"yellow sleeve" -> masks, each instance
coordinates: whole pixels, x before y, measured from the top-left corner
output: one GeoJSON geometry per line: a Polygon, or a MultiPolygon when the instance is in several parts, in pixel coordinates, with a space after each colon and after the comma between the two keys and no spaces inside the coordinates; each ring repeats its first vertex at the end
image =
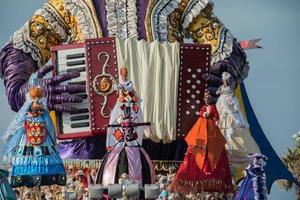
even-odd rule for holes
{"type": "Polygon", "coordinates": [[[58,45],[68,41],[68,43],[81,42],[88,37],[98,37],[99,28],[94,25],[95,20],[91,9],[86,5],[85,1],[81,0],[73,1],[75,0],[49,0],[42,8],[38,9],[30,19],[18,30],[14,34],[12,40],[15,48],[22,50],[26,53],[30,53],[33,59],[37,61],[39,66],[44,64],[50,59],[50,50],[51,46],[58,45]],[[84,35],[82,32],[84,31],[88,32],[84,35]]]}
{"type": "Polygon", "coordinates": [[[233,44],[233,37],[230,32],[218,18],[214,13],[212,4],[208,3],[197,15],[187,14],[186,15],[189,20],[183,20],[183,22],[185,37],[192,39],[194,43],[203,44],[210,44],[212,48],[211,55],[211,63],[213,64],[231,55],[233,44]]]}

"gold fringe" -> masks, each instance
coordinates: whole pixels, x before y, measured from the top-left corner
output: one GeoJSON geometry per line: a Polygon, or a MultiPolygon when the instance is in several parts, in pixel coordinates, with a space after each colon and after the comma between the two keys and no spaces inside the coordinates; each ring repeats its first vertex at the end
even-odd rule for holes
{"type": "MultiPolygon", "coordinates": [[[[65,159],[67,160],[63,160],[65,168],[67,169],[68,167],[72,165],[75,169],[82,169],[86,167],[91,168],[89,169],[96,168],[96,169],[100,168],[102,161],[103,160],[89,159],[65,159]]],[[[154,170],[163,174],[165,173],[169,173],[170,170],[177,171],[180,166],[182,162],[183,161],[172,161],[156,160],[152,160],[154,170]]]]}

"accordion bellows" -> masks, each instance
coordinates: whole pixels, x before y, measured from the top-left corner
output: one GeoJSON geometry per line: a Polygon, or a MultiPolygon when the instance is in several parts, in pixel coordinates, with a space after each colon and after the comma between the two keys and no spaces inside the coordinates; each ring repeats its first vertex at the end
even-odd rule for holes
{"type": "Polygon", "coordinates": [[[177,97],[180,61],[179,55],[180,47],[179,43],[164,43],[162,44],[158,42],[149,43],[143,40],[138,41],[133,39],[121,40],[117,39],[116,43],[118,66],[119,68],[125,65],[128,70],[129,79],[132,80],[135,86],[135,90],[142,100],[141,107],[144,114],[144,121],[148,121],[152,123],[151,129],[153,133],[146,133],[144,137],[156,140],[162,140],[165,142],[171,141],[176,139],[177,102],[177,97]]]}

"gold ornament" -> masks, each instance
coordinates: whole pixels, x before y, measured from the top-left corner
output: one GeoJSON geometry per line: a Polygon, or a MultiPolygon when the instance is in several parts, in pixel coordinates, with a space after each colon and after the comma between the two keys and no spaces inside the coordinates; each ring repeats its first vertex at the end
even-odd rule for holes
{"type": "Polygon", "coordinates": [[[55,33],[53,29],[48,29],[50,26],[48,22],[44,17],[45,16],[38,15],[34,15],[30,21],[29,22],[29,36],[31,40],[32,41],[37,45],[40,50],[41,54],[41,58],[42,64],[44,64],[49,60],[50,56],[50,47],[53,46],[60,44],[62,40],[59,35],[55,33]]]}
{"type": "Polygon", "coordinates": [[[171,42],[183,42],[183,36],[181,26],[181,18],[183,13],[185,9],[188,4],[189,0],[182,0],[178,8],[176,8],[174,12],[171,13],[168,17],[168,22],[167,26],[168,32],[168,41],[171,42]]]}
{"type": "Polygon", "coordinates": [[[158,0],[149,0],[148,7],[147,5],[147,10],[145,18],[145,28],[148,42],[152,42],[153,40],[152,26],[151,21],[151,17],[152,11],[154,7],[158,0]]]}
{"type": "Polygon", "coordinates": [[[210,44],[212,47],[212,53],[215,53],[219,48],[221,34],[224,27],[224,26],[220,21],[213,13],[213,8],[211,4],[208,4],[204,10],[196,17],[194,19],[187,29],[188,34],[191,36],[195,43],[204,44],[210,44]]]}

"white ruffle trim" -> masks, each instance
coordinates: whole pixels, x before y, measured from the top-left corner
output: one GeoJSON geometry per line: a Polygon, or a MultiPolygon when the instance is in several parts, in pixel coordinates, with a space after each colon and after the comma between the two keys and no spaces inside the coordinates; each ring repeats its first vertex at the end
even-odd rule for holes
{"type": "Polygon", "coordinates": [[[38,46],[35,45],[33,41],[30,40],[30,37],[28,32],[30,21],[27,21],[24,25],[23,27],[16,31],[15,32],[12,38],[13,43],[13,47],[17,49],[21,50],[25,53],[30,53],[32,58],[36,61],[38,62],[38,66],[41,66],[42,64],[42,56],[41,51],[40,51],[38,46]]]}
{"type": "MultiPolygon", "coordinates": [[[[37,61],[39,66],[43,64],[42,56],[41,52],[39,48],[35,43],[35,42],[30,39],[29,31],[30,27],[30,21],[27,21],[22,28],[16,31],[13,36],[13,44],[14,48],[21,50],[26,53],[30,53],[33,59],[37,61]]],[[[50,27],[46,27],[46,28],[51,30],[51,29],[57,34],[58,34],[63,41],[67,40],[68,35],[66,31],[56,18],[55,19],[54,13],[51,12],[47,6],[46,4],[45,7],[37,10],[34,15],[39,15],[44,17],[47,21],[49,23],[50,27]]]]}
{"type": "Polygon", "coordinates": [[[44,8],[38,9],[35,13],[35,15],[40,15],[44,17],[50,25],[50,27],[46,27],[51,29],[57,34],[58,34],[63,41],[66,41],[68,36],[67,31],[67,30],[63,28],[63,27],[59,22],[54,16],[54,13],[51,13],[46,7],[44,8]]]}
{"type": "Polygon", "coordinates": [[[138,21],[137,15],[136,0],[128,0],[127,3],[127,25],[128,37],[131,38],[138,38],[137,25],[137,19],[138,21]]]}
{"type": "Polygon", "coordinates": [[[167,37],[168,33],[167,28],[167,19],[168,15],[172,13],[178,6],[181,1],[179,0],[161,0],[157,3],[156,4],[154,8],[153,8],[151,20],[153,37],[154,40],[157,40],[161,42],[167,41],[167,37]]]}
{"type": "Polygon", "coordinates": [[[206,7],[208,3],[212,3],[211,2],[210,0],[191,0],[188,4],[186,8],[184,13],[183,14],[181,19],[182,25],[182,26],[185,30],[193,20],[196,17],[200,14],[202,10],[206,7]]]}
{"type": "Polygon", "coordinates": [[[223,60],[229,56],[230,56],[233,50],[233,42],[234,38],[230,31],[224,27],[219,31],[221,31],[221,35],[219,41],[219,47],[216,52],[213,53],[211,57],[211,66],[219,61],[223,60]]]}
{"type": "Polygon", "coordinates": [[[106,5],[104,6],[106,6],[107,16],[107,21],[108,25],[107,27],[109,32],[109,36],[116,36],[117,34],[117,26],[118,26],[116,10],[115,3],[116,2],[112,1],[108,0],[110,1],[106,1],[106,5]]]}
{"type": "Polygon", "coordinates": [[[85,39],[88,38],[96,38],[97,36],[97,30],[96,25],[93,18],[90,8],[88,6],[84,1],[80,0],[64,0],[65,6],[66,4],[66,9],[70,11],[71,15],[76,16],[76,18],[78,22],[77,24],[83,35],[85,39]]]}
{"type": "Polygon", "coordinates": [[[108,0],[106,3],[107,18],[109,35],[110,36],[118,37],[122,39],[132,38],[136,38],[138,37],[137,26],[137,15],[136,0],[129,0],[126,2],[125,0],[115,1],[108,0]]]}

